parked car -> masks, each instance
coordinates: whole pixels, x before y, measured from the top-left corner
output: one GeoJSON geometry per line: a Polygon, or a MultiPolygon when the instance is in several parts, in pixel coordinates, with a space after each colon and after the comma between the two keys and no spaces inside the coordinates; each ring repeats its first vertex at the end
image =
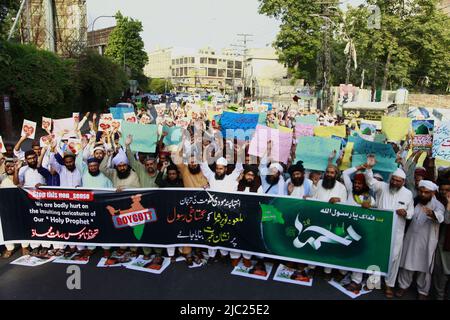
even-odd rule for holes
{"type": "Polygon", "coordinates": [[[161,98],[160,95],[152,94],[151,96],[150,94],[149,101],[153,104],[159,104],[161,102],[161,98]]]}

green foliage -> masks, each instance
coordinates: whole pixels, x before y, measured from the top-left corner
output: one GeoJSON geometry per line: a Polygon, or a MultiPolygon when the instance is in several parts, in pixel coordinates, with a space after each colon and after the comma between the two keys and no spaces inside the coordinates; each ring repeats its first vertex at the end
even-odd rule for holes
{"type": "MultiPolygon", "coordinates": [[[[352,39],[356,48],[358,64],[357,70],[351,69],[349,82],[357,85],[361,83],[363,69],[365,73],[364,84],[380,86],[386,83],[386,89],[398,89],[402,84],[413,91],[444,92],[450,83],[449,67],[450,63],[450,20],[437,6],[439,0],[412,0],[407,3],[403,0],[368,0],[366,4],[356,7],[348,7],[346,11],[336,10],[330,16],[333,23],[330,45],[331,57],[331,80],[333,85],[345,83],[347,56],[344,52],[348,39],[352,39]],[[369,5],[377,5],[381,11],[381,29],[368,28],[369,5]]],[[[303,79],[312,84],[316,78],[316,72],[321,73],[322,44],[323,34],[320,29],[326,19],[318,16],[324,14],[324,6],[317,5],[317,1],[309,0],[300,1],[294,0],[260,0],[260,13],[279,19],[281,23],[280,30],[274,45],[279,52],[281,60],[287,64],[292,75],[303,79]]]]}
{"type": "Polygon", "coordinates": [[[170,80],[163,79],[159,78],[154,78],[150,80],[148,87],[148,91],[154,93],[161,94],[167,92],[168,92],[173,89],[173,85],[170,80]]]}
{"type": "Polygon", "coordinates": [[[52,53],[46,51],[38,50],[34,47],[29,45],[19,45],[1,42],[0,45],[8,63],[0,63],[0,92],[6,92],[11,94],[12,98],[21,102],[17,105],[14,105],[13,119],[16,124],[20,122],[23,118],[35,120],[44,115],[52,117],[67,116],[67,114],[73,110],[76,88],[76,81],[74,75],[74,60],[63,60],[52,53]]]}
{"type": "Polygon", "coordinates": [[[0,39],[7,39],[11,27],[12,27],[13,23],[13,19],[17,13],[18,10],[20,6],[20,0],[0,0],[0,39]]]}
{"type": "Polygon", "coordinates": [[[14,125],[19,126],[24,118],[40,122],[42,115],[54,118],[68,117],[74,110],[83,112],[100,110],[107,106],[107,98],[112,103],[120,97],[122,91],[127,84],[126,76],[121,68],[108,59],[94,52],[87,52],[76,59],[63,59],[52,53],[44,50],[39,50],[32,46],[0,42],[0,50],[2,54],[0,60],[0,93],[5,93],[11,96],[14,125]]]}
{"type": "Polygon", "coordinates": [[[105,54],[118,64],[123,66],[125,59],[125,65],[131,69],[133,73],[136,72],[141,72],[148,61],[148,56],[144,49],[144,43],[140,35],[143,30],[142,22],[123,16],[119,11],[116,15],[116,27],[111,33],[108,41],[108,45],[105,54]]]}
{"type": "Polygon", "coordinates": [[[127,85],[127,78],[125,73],[121,67],[112,62],[109,58],[101,56],[95,51],[88,51],[78,59],[78,67],[79,101],[78,110],[84,112],[101,110],[113,103],[119,99],[123,90],[127,85]]]}

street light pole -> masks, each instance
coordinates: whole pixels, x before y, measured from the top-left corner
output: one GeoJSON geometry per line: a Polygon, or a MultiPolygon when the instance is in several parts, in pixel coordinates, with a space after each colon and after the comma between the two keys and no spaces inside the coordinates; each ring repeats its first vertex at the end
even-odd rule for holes
{"type": "MultiPolygon", "coordinates": [[[[94,31],[95,22],[100,18],[115,18],[115,16],[111,16],[101,15],[103,16],[99,16],[95,18],[92,24],[92,27],[91,32],[95,32],[94,31]]],[[[94,33],[92,33],[93,35],[93,39],[94,37],[93,41],[94,46],[95,46],[97,38],[94,33]]]]}

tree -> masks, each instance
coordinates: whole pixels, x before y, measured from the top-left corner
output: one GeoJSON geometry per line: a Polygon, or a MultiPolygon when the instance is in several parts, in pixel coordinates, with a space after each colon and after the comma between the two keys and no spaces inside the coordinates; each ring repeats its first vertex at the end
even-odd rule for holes
{"type": "Polygon", "coordinates": [[[47,51],[37,49],[33,46],[29,45],[12,44],[7,42],[0,42],[4,54],[7,62],[0,62],[0,92],[10,95],[12,103],[13,113],[13,121],[16,125],[20,125],[22,119],[39,120],[42,115],[44,115],[55,118],[66,116],[73,110],[77,93],[77,86],[75,76],[75,60],[64,60],[52,53],[47,51]]]}
{"type": "Polygon", "coordinates": [[[150,92],[160,94],[168,92],[173,89],[173,85],[170,80],[157,78],[152,78],[154,79],[151,79],[149,84],[148,89],[150,92]]]}
{"type": "Polygon", "coordinates": [[[321,6],[314,0],[306,0],[302,1],[294,0],[260,0],[259,13],[281,20],[280,31],[274,43],[275,48],[278,50],[280,60],[286,64],[291,74],[298,78],[303,78],[310,82],[316,81],[317,60],[322,44],[322,38],[321,27],[323,23],[323,19],[315,15],[321,14],[321,6]]]}
{"type": "Polygon", "coordinates": [[[79,111],[85,112],[90,111],[101,111],[105,108],[118,101],[121,96],[122,92],[127,86],[127,77],[122,68],[106,57],[102,56],[93,50],[89,50],[82,55],[77,62],[77,79],[79,91],[78,102],[79,111]]]}
{"type": "Polygon", "coordinates": [[[31,45],[23,45],[0,41],[0,45],[4,59],[0,59],[0,93],[10,95],[14,126],[20,127],[23,118],[40,122],[42,115],[56,119],[70,116],[71,112],[84,112],[101,110],[119,100],[122,92],[127,87],[127,78],[122,68],[106,57],[101,56],[95,52],[87,51],[76,59],[64,59],[48,51],[38,49],[31,45]]]}
{"type": "Polygon", "coordinates": [[[20,6],[20,0],[0,0],[0,39],[6,39],[8,36],[10,29],[12,26],[14,21],[13,20],[15,17],[20,6]]]}
{"type": "MultiPolygon", "coordinates": [[[[349,7],[345,13],[339,10],[329,17],[334,28],[329,43],[332,65],[331,83],[336,84],[350,82],[358,85],[361,81],[363,69],[365,84],[369,83],[374,87],[395,89],[403,85],[416,90],[435,92],[445,92],[449,85],[450,79],[449,67],[450,63],[450,20],[438,7],[439,0],[367,0],[367,4],[356,7],[349,7]],[[381,28],[368,28],[369,5],[377,5],[381,11],[381,28]],[[356,49],[358,60],[358,70],[349,68],[349,55],[343,53],[349,39],[351,39],[356,49]]],[[[320,18],[324,13],[317,1],[279,0],[260,0],[259,12],[281,20],[280,31],[274,44],[280,54],[280,59],[287,64],[292,75],[298,78],[303,78],[311,83],[317,71],[317,79],[321,78],[323,61],[322,42],[323,34],[320,30],[326,18],[320,18]]]]}
{"type": "Polygon", "coordinates": [[[144,49],[144,43],[140,35],[143,30],[143,27],[141,22],[128,17],[124,17],[119,10],[116,14],[116,27],[111,33],[108,41],[108,45],[104,55],[109,57],[119,65],[125,65],[129,67],[134,74],[141,73],[148,60],[148,56],[144,49]]]}

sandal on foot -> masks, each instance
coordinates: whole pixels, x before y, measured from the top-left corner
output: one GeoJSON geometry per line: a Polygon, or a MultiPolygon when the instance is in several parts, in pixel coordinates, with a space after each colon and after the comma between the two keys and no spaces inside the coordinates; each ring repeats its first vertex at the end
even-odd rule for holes
{"type": "Polygon", "coordinates": [[[393,288],[387,287],[386,286],[385,293],[385,297],[389,299],[392,299],[394,297],[394,293],[392,289],[393,288]]]}
{"type": "Polygon", "coordinates": [[[3,253],[2,257],[6,259],[11,257],[14,251],[15,250],[7,250],[3,253]]]}
{"type": "Polygon", "coordinates": [[[362,285],[357,283],[353,281],[351,283],[343,287],[347,290],[355,294],[359,294],[362,288],[362,285]]]}

